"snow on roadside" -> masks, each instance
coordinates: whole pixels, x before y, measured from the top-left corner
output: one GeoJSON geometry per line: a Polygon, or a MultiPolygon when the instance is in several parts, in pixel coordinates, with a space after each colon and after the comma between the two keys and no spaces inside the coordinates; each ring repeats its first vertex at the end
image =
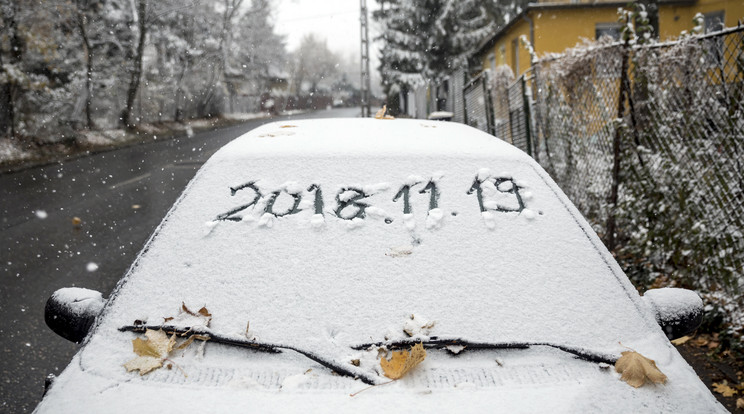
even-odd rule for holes
{"type": "Polygon", "coordinates": [[[249,120],[267,118],[271,116],[269,113],[261,112],[257,113],[237,113],[223,114],[223,118],[228,120],[245,121],[249,120]]]}
{"type": "Polygon", "coordinates": [[[28,159],[32,156],[29,152],[25,151],[18,146],[13,140],[7,139],[0,139],[0,163],[12,161],[28,159]]]}

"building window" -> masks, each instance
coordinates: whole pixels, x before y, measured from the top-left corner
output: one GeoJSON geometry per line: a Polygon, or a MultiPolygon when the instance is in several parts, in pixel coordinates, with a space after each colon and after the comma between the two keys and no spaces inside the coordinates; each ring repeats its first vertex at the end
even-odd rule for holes
{"type": "Polygon", "coordinates": [[[595,39],[598,40],[603,37],[608,36],[614,40],[620,40],[620,35],[622,27],[619,23],[597,23],[595,26],[595,39]]]}
{"type": "MultiPolygon", "coordinates": [[[[706,53],[706,60],[709,66],[716,66],[721,64],[723,55],[723,38],[719,36],[716,36],[711,38],[705,39],[706,53]]],[[[707,13],[703,15],[704,19],[704,29],[706,34],[722,30],[725,26],[724,11],[717,11],[715,12],[707,13]]]]}
{"type": "Polygon", "coordinates": [[[488,55],[489,67],[492,73],[495,73],[496,65],[496,58],[494,53],[491,53],[488,55]]]}
{"type": "Polygon", "coordinates": [[[709,33],[722,30],[725,26],[725,13],[722,9],[721,11],[712,12],[704,14],[704,24],[705,34],[709,33]]]}
{"type": "Polygon", "coordinates": [[[512,58],[513,66],[512,68],[514,71],[515,76],[518,77],[520,73],[519,70],[519,38],[514,38],[512,41],[512,58]]]}
{"type": "Polygon", "coordinates": [[[499,65],[505,65],[506,63],[506,48],[504,44],[502,44],[499,48],[499,59],[498,61],[499,65]]]}

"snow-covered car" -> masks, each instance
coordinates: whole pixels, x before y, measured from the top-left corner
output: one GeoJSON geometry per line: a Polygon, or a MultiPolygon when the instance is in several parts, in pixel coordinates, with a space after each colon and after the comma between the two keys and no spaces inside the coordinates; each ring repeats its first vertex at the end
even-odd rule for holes
{"type": "Polygon", "coordinates": [[[52,383],[36,412],[170,412],[181,408],[220,412],[250,411],[433,412],[726,412],[667,339],[696,328],[702,314],[700,300],[694,292],[664,288],[640,296],[580,213],[534,160],[505,142],[461,124],[419,120],[346,119],[279,122],[265,125],[227,144],[201,168],[106,302],[98,293],[76,288],[59,290],[48,302],[46,320],[55,331],[83,345],[67,368],[52,383]]]}

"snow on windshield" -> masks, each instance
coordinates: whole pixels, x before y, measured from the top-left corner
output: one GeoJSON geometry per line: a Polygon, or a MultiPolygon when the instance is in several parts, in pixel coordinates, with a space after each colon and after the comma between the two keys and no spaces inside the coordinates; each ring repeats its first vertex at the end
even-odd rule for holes
{"type": "Polygon", "coordinates": [[[290,128],[264,127],[224,148],[201,171],[135,267],[93,339],[128,352],[131,335],[118,333],[116,329],[140,319],[158,325],[184,303],[195,308],[206,305],[212,314],[212,331],[241,337],[250,323],[250,336],[264,342],[293,345],[341,359],[350,354],[352,345],[405,338],[405,323],[413,315],[434,322],[427,335],[479,342],[551,342],[612,353],[620,342],[633,345],[641,342],[654,322],[641,316],[625,288],[564,203],[545,182],[545,174],[504,145],[475,140],[463,141],[457,154],[445,152],[464,130],[444,124],[373,120],[358,127],[357,134],[369,134],[368,126],[389,122],[376,144],[404,141],[362,157],[350,149],[344,156],[330,154],[342,147],[338,142],[323,154],[322,147],[339,137],[350,148],[371,144],[354,143],[353,124],[295,124],[290,128]],[[279,157],[268,152],[271,142],[286,149],[292,156],[279,157]],[[397,128],[409,129],[417,138],[395,133],[397,128]],[[508,154],[499,157],[493,150],[508,154]]]}

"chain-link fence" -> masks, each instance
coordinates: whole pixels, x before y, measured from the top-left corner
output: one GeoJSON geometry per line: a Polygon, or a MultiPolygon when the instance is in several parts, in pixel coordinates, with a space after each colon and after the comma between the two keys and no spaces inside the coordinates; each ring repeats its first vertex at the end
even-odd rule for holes
{"type": "MultiPolygon", "coordinates": [[[[675,42],[633,47],[617,44],[602,44],[572,49],[560,56],[540,61],[532,70],[531,78],[517,80],[509,89],[522,82],[524,96],[531,97],[533,116],[524,115],[525,124],[534,121],[535,158],[547,169],[607,243],[628,275],[639,287],[671,284],[712,292],[727,292],[726,296],[740,302],[744,291],[744,126],[744,28],[740,27],[704,36],[689,36],[675,42]],[[532,87],[524,88],[527,79],[532,81],[532,87]]],[[[519,135],[512,126],[508,132],[497,128],[497,134],[525,149],[520,139],[530,140],[528,134],[519,135]]],[[[520,98],[509,94],[509,109],[520,98]]]]}

